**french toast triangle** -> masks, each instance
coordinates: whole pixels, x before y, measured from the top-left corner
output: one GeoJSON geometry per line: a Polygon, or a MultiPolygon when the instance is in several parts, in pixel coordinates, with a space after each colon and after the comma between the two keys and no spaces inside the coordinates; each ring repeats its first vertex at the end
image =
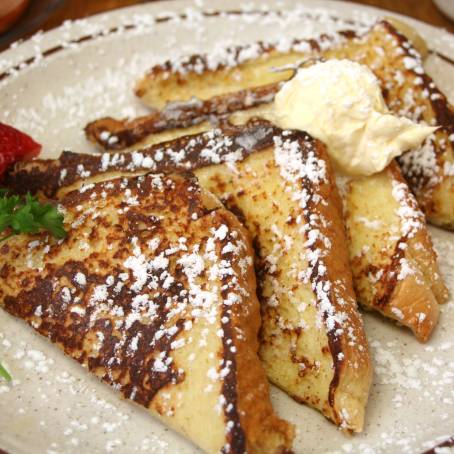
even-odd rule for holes
{"type": "Polygon", "coordinates": [[[364,308],[376,311],[410,329],[419,341],[424,342],[428,340],[437,324],[439,315],[439,304],[447,301],[448,292],[440,273],[437,256],[434,250],[425,219],[396,162],[394,162],[383,171],[371,176],[345,180],[339,184],[344,205],[344,213],[347,230],[351,265],[356,293],[360,303],[364,308]]]}
{"type": "Polygon", "coordinates": [[[63,194],[69,189],[60,187],[65,184],[76,187],[83,183],[82,173],[93,179],[102,179],[125,173],[142,173],[147,171],[190,170],[196,174],[202,187],[216,194],[231,211],[241,219],[252,237],[256,255],[255,267],[258,279],[258,292],[261,303],[262,325],[260,335],[260,355],[269,379],[298,401],[307,403],[347,430],[362,431],[372,372],[367,342],[354,295],[348,258],[341,203],[325,148],[322,143],[301,132],[280,130],[267,122],[259,121],[242,126],[230,126],[194,136],[187,136],[132,153],[93,155],[83,155],[66,152],[56,161],[37,161],[20,164],[7,180],[9,186],[19,191],[23,186],[48,195],[63,194]]]}
{"type": "Polygon", "coordinates": [[[81,189],[68,192],[60,200],[68,235],[65,240],[57,241],[45,234],[14,236],[1,246],[2,264],[0,268],[0,305],[11,314],[24,320],[125,397],[143,406],[165,423],[209,453],[291,453],[293,426],[274,415],[269,396],[269,386],[257,353],[260,310],[256,295],[252,248],[247,233],[235,216],[225,209],[214,196],[200,188],[195,177],[149,174],[145,176],[113,179],[95,184],[87,180],[81,189]]]}
{"type": "Polygon", "coordinates": [[[289,79],[294,71],[288,66],[297,65],[309,57],[348,59],[364,64],[372,70],[380,81],[385,101],[392,112],[417,121],[441,127],[418,149],[410,151],[398,159],[404,174],[429,222],[448,229],[454,229],[454,124],[454,109],[424,70],[421,57],[410,41],[389,22],[383,19],[362,36],[351,30],[330,36],[324,34],[316,40],[293,40],[286,44],[256,43],[217,51],[216,55],[196,55],[154,66],[136,86],[136,93],[146,104],[156,109],[166,108],[164,114],[141,117],[133,121],[120,121],[109,118],[93,122],[86,127],[87,137],[104,148],[116,150],[146,143],[149,135],[164,130],[163,125],[181,112],[186,122],[185,126],[207,120],[210,114],[220,114],[246,108],[252,108],[270,101],[279,88],[279,83],[289,79]],[[237,91],[238,97],[232,98],[224,95],[237,91]],[[189,99],[192,116],[187,110],[189,99]]]}
{"type": "MultiPolygon", "coordinates": [[[[348,242],[355,289],[359,302],[363,307],[376,311],[411,329],[417,339],[423,342],[428,340],[437,324],[439,315],[439,303],[446,302],[448,293],[438,268],[437,257],[432,245],[425,218],[398,167],[393,163],[389,168],[373,176],[351,180],[343,186],[342,197],[345,210],[344,214],[348,233],[348,242]]],[[[161,130],[146,136],[145,143],[155,143],[162,139],[176,138],[212,128],[204,112],[200,113],[200,105],[186,105],[184,119],[179,127],[175,118],[166,131],[161,123],[161,130]],[[192,118],[192,126],[186,127],[188,118],[192,118]]],[[[241,91],[217,95],[218,100],[222,97],[223,105],[240,107],[238,111],[230,111],[227,117],[218,117],[217,121],[243,124],[256,116],[267,115],[271,104],[263,104],[250,109],[247,105],[240,105],[237,101],[243,99],[241,91]]],[[[105,119],[88,126],[98,132],[113,120],[105,119]]],[[[126,126],[120,135],[119,144],[127,138],[126,130],[134,135],[137,131],[126,126]]],[[[189,92],[193,90],[192,81],[187,81],[186,88],[189,92]]],[[[168,114],[164,111],[154,114],[164,119],[168,114]]],[[[214,105],[213,99],[208,99],[204,103],[214,105]]]]}

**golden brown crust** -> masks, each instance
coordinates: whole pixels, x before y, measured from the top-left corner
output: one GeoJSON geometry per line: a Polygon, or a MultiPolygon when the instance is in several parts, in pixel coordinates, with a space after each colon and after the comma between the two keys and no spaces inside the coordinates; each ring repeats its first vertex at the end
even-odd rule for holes
{"type": "Polygon", "coordinates": [[[437,324],[439,315],[439,305],[432,291],[413,276],[409,276],[398,285],[395,289],[393,299],[393,303],[394,314],[387,306],[383,311],[387,317],[392,318],[403,325],[409,327],[420,342],[426,342],[430,337],[437,324]],[[398,310],[398,315],[394,312],[398,310]],[[423,319],[420,318],[423,314],[423,319]]]}
{"type": "MultiPolygon", "coordinates": [[[[322,411],[326,416],[350,430],[360,431],[370,382],[370,361],[361,319],[358,314],[351,283],[351,276],[345,261],[346,244],[338,207],[339,202],[325,148],[321,143],[300,132],[284,132],[272,127],[269,123],[257,120],[245,126],[231,127],[219,134],[213,132],[142,150],[136,166],[129,166],[135,160],[128,154],[118,155],[113,166],[107,165],[103,156],[90,156],[90,164],[84,160],[84,168],[90,171],[92,176],[113,172],[142,172],[147,170],[139,164],[156,164],[164,168],[195,169],[202,186],[222,197],[227,206],[243,220],[253,238],[257,253],[256,270],[258,274],[262,307],[261,355],[272,381],[298,400],[306,402],[322,411]],[[195,150],[211,159],[211,163],[191,158],[191,147],[186,147],[189,143],[198,144],[195,150]],[[276,247],[287,248],[289,240],[295,243],[291,253],[281,255],[276,247]],[[179,149],[178,162],[168,160],[179,149]],[[309,197],[306,208],[297,201],[309,197]],[[281,298],[281,305],[275,306],[275,298],[281,298]],[[285,153],[289,153],[289,159],[280,160],[285,153]],[[351,346],[353,337],[360,345],[351,346]],[[333,244],[335,253],[328,252],[333,244]],[[275,288],[277,284],[286,290],[275,288]]],[[[49,194],[56,194],[59,185],[48,187],[49,175],[58,175],[65,169],[63,162],[66,156],[72,165],[66,169],[65,182],[74,183],[82,178],[77,172],[76,155],[67,155],[49,167],[50,174],[46,173],[46,164],[36,163],[22,166],[7,179],[11,186],[18,188],[30,179],[43,185],[49,194]],[[40,171],[27,172],[32,167],[40,171]]]]}
{"type": "MultiPolygon", "coordinates": [[[[236,48],[225,52],[234,57],[231,66],[222,65],[216,66],[210,65],[209,56],[193,56],[182,64],[167,63],[151,69],[141,84],[141,96],[152,106],[163,107],[169,96],[174,96],[174,100],[185,101],[194,96],[200,99],[201,106],[211,97],[259,86],[262,82],[263,76],[270,77],[270,67],[296,64],[312,54],[326,58],[347,58],[369,66],[374,72],[381,83],[383,94],[390,109],[394,113],[441,127],[421,148],[409,152],[399,159],[403,172],[429,221],[434,224],[449,229],[454,229],[454,155],[453,151],[454,123],[454,111],[443,94],[423,69],[421,56],[411,43],[412,35],[409,40],[401,32],[406,30],[401,27],[399,31],[388,21],[380,21],[364,35],[359,37],[352,31],[340,33],[335,39],[322,35],[318,41],[299,41],[295,41],[288,51],[280,52],[271,44],[259,43],[255,58],[241,59],[242,49],[236,48]]],[[[275,85],[291,77],[291,69],[273,74],[266,82],[275,85]]]]}
{"type": "MultiPolygon", "coordinates": [[[[210,55],[192,55],[188,57],[183,57],[183,61],[168,61],[163,64],[159,64],[151,68],[144,78],[137,82],[135,93],[149,107],[160,110],[170,103],[195,99],[203,106],[203,101],[220,96],[228,92],[236,92],[259,86],[265,87],[290,77],[293,72],[290,68],[279,73],[271,69],[290,63],[289,56],[293,62],[299,61],[305,52],[320,50],[319,44],[314,40],[294,40],[291,44],[289,53],[281,53],[274,44],[260,42],[247,45],[224,49],[225,55],[217,61],[210,61],[210,55]],[[254,83],[258,74],[260,78],[260,83],[254,83]],[[255,55],[255,58],[243,57],[246,55],[255,55]],[[194,93],[189,94],[188,89],[194,93]],[[218,84],[222,79],[222,85],[218,84]]],[[[329,41],[329,37],[325,36],[320,38],[329,41]]]]}
{"type": "Polygon", "coordinates": [[[238,110],[249,109],[268,102],[273,98],[279,87],[275,84],[256,87],[235,92],[235,96],[225,95],[218,95],[204,101],[188,101],[184,103],[176,103],[167,105],[164,111],[156,111],[148,115],[130,120],[117,120],[109,117],[96,120],[88,124],[85,128],[85,133],[88,140],[98,145],[103,149],[111,151],[122,150],[134,146],[139,147],[148,136],[155,136],[165,131],[178,128],[186,128],[210,121],[214,127],[227,115],[238,110]]]}
{"type": "Polygon", "coordinates": [[[393,162],[390,166],[390,171],[393,178],[405,188],[405,194],[406,204],[412,208],[420,224],[412,237],[407,240],[408,246],[406,251],[411,258],[415,260],[417,266],[419,266],[428,286],[439,304],[447,303],[448,297],[448,290],[442,278],[438,264],[437,253],[435,252],[425,218],[422,214],[415,198],[407,186],[406,182],[399,167],[393,162]]]}
{"type": "Polygon", "coordinates": [[[247,451],[275,453],[282,449],[290,449],[293,436],[292,427],[274,414],[269,399],[267,383],[257,354],[258,306],[249,240],[239,222],[210,194],[202,190],[192,176],[148,174],[144,177],[111,180],[95,184],[88,180],[81,189],[67,193],[61,200],[68,236],[63,242],[56,242],[45,234],[16,236],[2,245],[1,252],[5,259],[0,268],[0,304],[10,313],[23,319],[124,396],[147,408],[169,425],[190,438],[207,452],[241,454],[247,451]],[[260,399],[263,405],[252,408],[243,405],[242,401],[260,399]],[[243,386],[254,381],[255,388],[243,386]],[[256,444],[264,448],[256,451],[256,444]]]}
{"type": "Polygon", "coordinates": [[[438,304],[446,301],[447,291],[439,272],[436,255],[433,249],[424,217],[403,178],[397,165],[393,162],[388,169],[371,177],[354,179],[346,185],[344,198],[347,225],[349,233],[350,252],[356,290],[361,304],[366,308],[373,309],[411,329],[420,341],[426,341],[436,325],[439,310],[438,304]],[[415,294],[419,294],[418,299],[410,297],[415,294]]]}
{"type": "MultiPolygon", "coordinates": [[[[394,239],[376,238],[375,242],[369,242],[365,236],[361,241],[360,248],[365,247],[368,243],[372,250],[384,244],[393,245],[384,249],[386,256],[382,253],[374,255],[370,253],[358,254],[357,248],[353,244],[362,227],[353,219],[357,217],[364,217],[368,210],[359,201],[357,205],[349,203],[350,198],[347,196],[347,220],[351,230],[350,247],[352,254],[352,263],[355,279],[355,285],[360,303],[365,306],[377,310],[389,318],[399,321],[413,331],[418,339],[423,341],[427,340],[436,324],[438,309],[433,303],[434,299],[444,303],[446,299],[446,289],[440,276],[434,251],[431,245],[425,222],[395,164],[389,171],[390,175],[384,179],[384,185],[388,185],[391,180],[405,186],[407,203],[411,209],[417,211],[417,221],[421,226],[410,241],[398,233],[398,242],[394,239]],[[417,273],[422,273],[423,276],[416,281],[425,283],[418,286],[414,278],[407,276],[406,281],[415,283],[409,286],[405,284],[405,292],[401,291],[398,285],[397,277],[402,266],[401,261],[411,254],[410,262],[417,273]],[[417,306],[402,297],[411,289],[417,287],[427,295],[425,308],[424,300],[420,299],[417,306]],[[414,310],[401,310],[412,305],[414,310]],[[408,246],[404,253],[403,246],[408,246]],[[434,295],[430,294],[434,288],[434,295]]],[[[389,232],[399,224],[399,219],[391,217],[385,230],[389,232]]],[[[387,201],[382,205],[383,209],[388,208],[392,205],[392,199],[390,206],[387,201]]],[[[361,185],[361,180],[355,182],[354,186],[361,185]]],[[[389,187],[389,194],[385,197],[389,197],[393,188],[389,187]]],[[[361,186],[356,191],[362,191],[361,186]]],[[[369,199],[367,192],[364,196],[369,199]]]]}
{"type": "Polygon", "coordinates": [[[60,188],[68,188],[73,184],[83,180],[82,175],[95,176],[118,171],[130,173],[151,171],[160,172],[171,172],[176,169],[182,171],[203,167],[212,164],[211,156],[217,153],[223,159],[228,159],[229,155],[235,156],[237,152],[245,156],[268,146],[272,143],[273,136],[281,131],[265,120],[250,120],[247,125],[234,126],[228,123],[221,123],[218,129],[188,137],[184,129],[174,140],[149,146],[136,152],[126,153],[105,153],[101,155],[82,154],[64,151],[56,160],[38,160],[18,162],[4,177],[4,185],[19,193],[29,192],[34,193],[42,193],[48,197],[54,197],[60,188]],[[202,154],[203,149],[211,152],[202,154]]]}
{"type": "MultiPolygon", "coordinates": [[[[386,57],[381,64],[381,68],[374,71],[382,83],[385,99],[391,111],[411,118],[417,121],[422,121],[441,127],[417,150],[410,151],[398,159],[404,174],[429,222],[448,229],[454,229],[454,204],[452,196],[454,189],[454,178],[452,174],[453,153],[454,111],[446,97],[437,87],[431,77],[424,72],[421,56],[415,49],[410,40],[388,22],[382,21],[379,26],[394,39],[388,41],[390,47],[385,49],[386,57]],[[403,86],[396,81],[403,75],[405,81],[403,86]]],[[[378,26],[376,33],[380,33],[378,26]]]]}
{"type": "MultiPolygon", "coordinates": [[[[448,291],[441,276],[436,255],[425,220],[421,213],[419,220],[421,224],[412,237],[405,239],[406,247],[403,254],[405,258],[411,265],[415,273],[406,277],[403,281],[398,283],[390,300],[396,308],[402,312],[402,316],[395,317],[397,321],[409,327],[420,342],[426,342],[429,338],[438,321],[439,311],[438,305],[446,302],[448,298],[448,291]]],[[[394,164],[391,168],[392,177],[401,184],[406,184],[399,168],[394,164]]],[[[407,203],[416,211],[420,211],[412,193],[408,190],[406,195],[407,203]]]]}
{"type": "MultiPolygon", "coordinates": [[[[397,166],[393,164],[388,171],[389,175],[378,176],[369,178],[369,182],[358,180],[352,184],[356,192],[366,191],[359,196],[369,200],[375,190],[375,199],[381,189],[377,187],[368,189],[374,179],[382,178],[381,187],[390,186],[384,196],[391,197],[392,187],[391,182],[404,185],[405,199],[397,204],[392,199],[383,201],[381,205],[382,211],[388,209],[396,210],[405,203],[414,212],[419,226],[410,240],[397,233],[397,238],[385,238],[394,229],[399,229],[399,219],[393,214],[387,218],[384,236],[369,241],[363,234],[357,248],[355,244],[363,226],[355,218],[369,217],[367,203],[352,202],[350,197],[346,195],[347,213],[347,222],[351,231],[350,238],[351,262],[354,273],[356,289],[360,303],[364,306],[378,311],[387,317],[398,321],[411,329],[419,340],[426,341],[436,325],[439,309],[433,302],[446,302],[447,291],[439,272],[436,258],[424,218],[408,189],[397,166]],[[407,276],[402,283],[397,278],[402,267],[402,260],[410,264],[421,277],[417,279],[407,276]],[[418,305],[405,297],[411,290],[425,293],[426,299],[418,298],[418,305]],[[372,249],[367,253],[359,253],[358,249],[367,247],[372,249]],[[385,247],[378,255],[373,251],[385,247]]],[[[381,207],[377,207],[378,213],[381,207]]]]}
{"type": "MultiPolygon", "coordinates": [[[[294,436],[294,428],[286,422],[275,415],[269,397],[269,387],[263,367],[257,367],[255,360],[259,349],[258,334],[261,324],[260,307],[255,292],[251,296],[254,300],[254,304],[244,305],[234,305],[233,310],[233,324],[239,328],[246,339],[248,344],[251,348],[245,349],[240,346],[245,341],[234,336],[234,344],[237,349],[236,362],[239,370],[248,370],[248,374],[237,375],[238,405],[241,423],[248,435],[247,451],[254,454],[268,453],[273,454],[285,453],[291,447],[294,436]],[[247,323],[242,322],[247,319],[247,323]]],[[[244,273],[237,269],[241,287],[256,289],[256,276],[251,264],[251,271],[244,273]]],[[[249,238],[249,234],[232,213],[226,211],[224,215],[226,220],[240,232],[244,238],[249,238]]],[[[253,257],[254,253],[250,241],[248,241],[246,255],[253,257]]]]}
{"type": "Polygon", "coordinates": [[[255,266],[259,282],[259,296],[262,308],[261,355],[270,380],[300,402],[306,403],[320,410],[326,416],[344,428],[354,431],[361,431],[371,378],[371,366],[361,318],[358,314],[353,292],[345,244],[345,234],[339,207],[339,201],[324,147],[303,134],[289,131],[282,136],[282,141],[275,139],[275,156],[286,154],[285,146],[297,151],[298,140],[303,160],[314,159],[312,172],[316,173],[315,159],[322,161],[327,176],[316,183],[302,177],[294,187],[281,174],[283,162],[277,163],[271,151],[265,150],[236,163],[234,171],[222,165],[203,168],[197,172],[202,185],[222,198],[225,204],[242,219],[254,239],[257,257],[255,266]],[[320,257],[320,261],[306,263],[301,271],[309,281],[303,284],[298,271],[302,255],[320,257]],[[292,201],[292,195],[297,199],[299,184],[308,198],[306,211],[292,201]],[[326,333],[315,328],[323,320],[326,333]],[[315,299],[315,311],[311,306],[309,294],[315,299]],[[315,228],[314,219],[322,220],[315,228]],[[291,252],[286,249],[293,240],[291,252]]]}
{"type": "MultiPolygon", "coordinates": [[[[346,414],[348,415],[349,424],[348,429],[352,429],[356,432],[362,431],[365,414],[365,405],[362,404],[367,398],[372,381],[372,366],[370,357],[361,349],[367,349],[367,340],[365,331],[356,329],[351,333],[355,338],[354,342],[347,336],[343,337],[343,344],[341,350],[345,356],[342,365],[344,369],[339,375],[338,393],[335,394],[335,413],[339,425],[345,424],[346,414]]],[[[325,190],[330,192],[325,196],[332,201],[330,205],[321,206],[321,210],[326,219],[331,219],[326,234],[332,243],[331,252],[326,258],[327,268],[331,274],[331,281],[337,281],[341,275],[343,278],[336,288],[336,297],[347,302],[354,295],[352,270],[350,265],[343,213],[342,201],[338,192],[333,170],[331,170],[329,180],[325,190]]],[[[347,311],[354,327],[360,326],[362,322],[354,304],[349,304],[339,307],[339,311],[347,311]]]]}
{"type": "MultiPolygon", "coordinates": [[[[449,163],[440,158],[439,149],[444,148],[449,156],[451,144],[448,135],[453,126],[453,114],[445,98],[421,68],[419,57],[410,44],[390,23],[383,20],[362,37],[343,35],[348,40],[321,53],[328,58],[350,58],[370,65],[382,82],[385,97],[392,110],[398,113],[443,125],[443,130],[437,131],[435,140],[427,142],[434,148],[435,163],[429,162],[422,168],[420,161],[424,161],[424,155],[415,160],[410,156],[417,156],[418,152],[409,152],[407,157],[401,159],[404,169],[414,188],[421,187],[417,194],[427,215],[434,221],[434,216],[449,218],[454,193],[453,178],[442,175],[445,168],[449,169],[449,163]],[[433,190],[433,180],[440,180],[433,190]]],[[[432,301],[445,302],[446,290],[439,273],[434,253],[423,217],[412,198],[409,207],[418,211],[418,221],[421,226],[412,239],[408,239],[399,234],[398,239],[386,240],[392,247],[385,248],[385,256],[376,256],[371,259],[368,254],[360,255],[354,253],[352,260],[359,299],[363,305],[374,308],[390,318],[398,320],[413,330],[417,338],[423,341],[427,340],[436,323],[438,310],[432,301]],[[402,308],[413,304],[402,296],[419,283],[420,291],[425,290],[427,305],[421,298],[418,307],[418,318],[412,313],[402,312],[402,308]],[[403,261],[411,263],[416,272],[425,276],[417,279],[408,276],[404,281],[413,282],[404,293],[399,290],[401,283],[398,278],[403,261]],[[369,275],[380,275],[374,283],[369,275]]],[[[221,67],[213,71],[207,68],[200,74],[194,75],[189,63],[177,77],[183,77],[186,91],[179,92],[184,96],[204,93],[202,88],[192,78],[200,79],[203,75],[218,78],[219,84],[233,100],[236,96],[228,82],[229,74],[235,71],[245,76],[246,83],[261,83],[257,74],[255,80],[249,75],[253,61],[263,66],[263,60],[267,58],[264,53],[252,61],[238,62],[232,67],[221,67]]],[[[398,170],[394,168],[394,175],[389,175],[390,179],[405,185],[398,170]]],[[[287,52],[288,63],[295,61],[295,53],[293,49],[287,52]]],[[[398,219],[389,219],[389,230],[399,223],[398,219]]],[[[351,225],[353,236],[358,230],[358,225],[351,225]]],[[[170,65],[165,71],[170,71],[170,80],[177,71],[171,72],[170,65]]],[[[375,247],[383,243],[383,239],[378,238],[375,247]]],[[[153,70],[148,76],[149,83],[153,78],[153,70]]],[[[357,216],[362,213],[352,207],[357,216]]],[[[278,58],[275,52],[270,59],[278,58]]],[[[289,75],[283,73],[282,80],[289,75]]],[[[164,97],[165,89],[159,94],[164,97]]],[[[312,51],[317,47],[311,46],[312,51]]]]}
{"type": "Polygon", "coordinates": [[[399,20],[392,16],[385,16],[384,20],[392,25],[398,32],[407,37],[423,59],[427,58],[429,54],[429,49],[427,44],[423,37],[419,34],[417,30],[406,22],[399,20]]]}
{"type": "MultiPolygon", "coordinates": [[[[165,128],[187,127],[190,122],[200,122],[212,115],[220,115],[234,111],[253,107],[270,101],[273,95],[279,88],[279,83],[288,79],[292,74],[291,68],[273,75],[274,82],[263,86],[261,76],[263,72],[281,64],[297,64],[311,52],[320,53],[327,58],[343,57],[376,60],[375,50],[366,49],[371,40],[371,46],[383,44],[374,34],[389,35],[402,41],[402,37],[396,29],[411,35],[412,41],[417,43],[417,48],[424,53],[423,39],[417,36],[408,25],[390,18],[380,23],[375,31],[371,31],[363,37],[358,46],[355,42],[357,35],[352,31],[340,32],[336,38],[325,35],[320,36],[318,40],[295,40],[288,51],[277,51],[272,44],[258,43],[260,49],[255,49],[256,58],[243,61],[238,57],[234,66],[221,66],[210,70],[209,57],[202,55],[195,55],[187,59],[187,63],[177,67],[173,61],[153,67],[144,79],[137,84],[141,86],[138,95],[145,96],[152,108],[163,106],[178,93],[180,97],[169,103],[168,107],[159,114],[155,112],[149,115],[132,120],[100,119],[89,124],[86,129],[87,137],[107,150],[118,150],[142,142],[147,134],[153,134],[165,128]],[[211,79],[216,80],[215,94],[205,92],[211,79]],[[322,52],[320,44],[327,50],[322,52]]],[[[393,74],[383,73],[383,63],[374,64],[376,72],[384,79],[393,79],[393,74]]],[[[227,49],[226,53],[239,55],[246,50],[248,46],[227,49]]],[[[392,102],[400,95],[386,89],[385,93],[392,102]]],[[[394,63],[398,72],[403,64],[395,59],[389,62],[392,71],[394,63]]],[[[426,89],[432,88],[429,79],[423,84],[426,89]]],[[[405,55],[411,55],[409,51],[405,48],[405,55]]],[[[389,85],[383,80],[383,85],[389,85]]]]}

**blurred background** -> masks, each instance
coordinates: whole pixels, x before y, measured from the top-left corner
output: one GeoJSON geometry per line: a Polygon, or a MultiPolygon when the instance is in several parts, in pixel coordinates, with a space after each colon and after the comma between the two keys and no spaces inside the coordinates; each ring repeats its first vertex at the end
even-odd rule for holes
{"type": "MultiPolygon", "coordinates": [[[[58,26],[65,20],[83,18],[98,13],[122,7],[145,3],[152,0],[0,0],[0,50],[7,48],[10,44],[19,39],[24,38],[40,29],[46,30],[58,26]]],[[[424,21],[433,25],[441,26],[454,33],[454,24],[449,17],[454,18],[454,0],[352,0],[355,3],[379,7],[424,21]]],[[[210,0],[205,0],[206,5],[210,4],[210,0]]]]}

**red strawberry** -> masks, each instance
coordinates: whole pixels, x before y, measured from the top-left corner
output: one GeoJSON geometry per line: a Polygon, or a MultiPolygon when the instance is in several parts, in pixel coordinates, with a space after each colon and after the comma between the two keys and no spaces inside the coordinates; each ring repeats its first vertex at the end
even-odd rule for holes
{"type": "Polygon", "coordinates": [[[17,161],[30,159],[36,156],[40,153],[42,146],[37,143],[28,135],[12,127],[2,123],[0,123],[0,177],[4,172],[8,166],[17,161]]]}

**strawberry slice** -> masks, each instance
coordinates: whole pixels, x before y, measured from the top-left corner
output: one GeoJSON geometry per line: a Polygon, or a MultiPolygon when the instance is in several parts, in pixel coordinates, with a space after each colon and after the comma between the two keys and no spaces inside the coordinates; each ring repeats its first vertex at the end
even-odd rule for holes
{"type": "Polygon", "coordinates": [[[0,176],[4,173],[8,166],[18,161],[31,159],[40,153],[42,146],[36,142],[28,135],[6,124],[0,123],[0,176]]]}

